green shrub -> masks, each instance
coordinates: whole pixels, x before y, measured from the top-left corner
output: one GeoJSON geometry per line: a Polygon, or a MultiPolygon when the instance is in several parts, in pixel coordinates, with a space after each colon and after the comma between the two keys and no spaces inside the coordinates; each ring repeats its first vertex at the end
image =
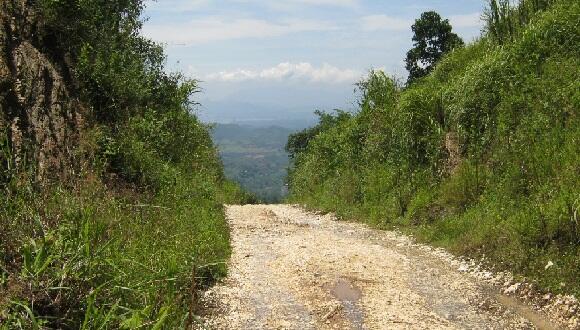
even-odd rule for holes
{"type": "Polygon", "coordinates": [[[580,182],[580,123],[578,113],[580,106],[580,39],[578,31],[579,2],[570,0],[525,2],[518,8],[498,8],[500,19],[490,23],[489,31],[473,44],[449,53],[434,69],[430,75],[405,89],[399,88],[394,80],[373,72],[360,85],[360,111],[337,126],[323,129],[295,156],[297,160],[289,173],[290,200],[337,212],[340,216],[365,221],[382,228],[397,226],[425,240],[463,254],[488,257],[495,266],[535,280],[542,286],[558,292],[580,293],[580,242],[578,218],[580,182]],[[544,267],[549,260],[557,265],[546,272],[544,267]]]}
{"type": "MultiPolygon", "coordinates": [[[[114,197],[96,182],[86,182],[82,191],[73,192],[55,187],[43,195],[13,196],[2,206],[0,216],[8,246],[3,244],[1,268],[11,274],[0,289],[7,293],[0,302],[0,315],[5,326],[29,328],[36,324],[57,328],[139,327],[158,323],[170,327],[183,327],[191,302],[192,285],[209,283],[225,273],[225,262],[229,255],[229,237],[221,206],[211,195],[200,197],[198,187],[177,187],[165,192],[164,196],[135,200],[124,197],[114,197]],[[30,228],[28,233],[22,232],[22,227],[30,228]],[[196,278],[191,278],[194,269],[196,278]]],[[[197,178],[197,185],[207,184],[203,178],[197,178]]],[[[188,186],[196,181],[188,181],[188,186]]]]}
{"type": "Polygon", "coordinates": [[[10,144],[6,142],[4,119],[0,117],[0,328],[118,329],[149,328],[183,328],[195,319],[197,290],[224,276],[230,252],[229,233],[222,204],[251,201],[251,197],[224,179],[222,166],[206,126],[200,123],[193,113],[194,105],[191,99],[198,90],[196,81],[184,79],[182,75],[165,73],[163,48],[140,36],[142,0],[89,1],[69,0],[40,0],[26,3],[38,17],[34,27],[35,35],[34,45],[62,72],[68,88],[86,107],[86,129],[82,132],[80,146],[68,146],[84,156],[82,165],[74,169],[77,176],[66,182],[32,182],[26,172],[26,166],[16,171],[10,144]]]}

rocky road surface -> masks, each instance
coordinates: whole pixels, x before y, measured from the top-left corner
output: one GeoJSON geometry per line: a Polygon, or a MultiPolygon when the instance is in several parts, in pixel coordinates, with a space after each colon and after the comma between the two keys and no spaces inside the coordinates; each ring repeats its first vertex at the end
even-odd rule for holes
{"type": "Polygon", "coordinates": [[[415,243],[410,238],[395,232],[373,230],[364,225],[337,221],[330,215],[316,215],[288,205],[227,206],[227,214],[232,230],[233,254],[230,263],[230,273],[224,282],[205,293],[203,300],[209,313],[205,318],[205,327],[212,329],[535,329],[552,329],[556,328],[546,318],[507,296],[501,295],[489,285],[462,271],[460,263],[444,251],[415,243]]]}

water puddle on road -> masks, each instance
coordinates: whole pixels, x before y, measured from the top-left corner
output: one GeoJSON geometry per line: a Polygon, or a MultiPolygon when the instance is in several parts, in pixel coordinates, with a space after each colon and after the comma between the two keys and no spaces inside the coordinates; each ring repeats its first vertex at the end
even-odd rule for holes
{"type": "Polygon", "coordinates": [[[347,319],[352,325],[354,329],[363,329],[364,319],[363,313],[358,304],[358,302],[362,296],[362,291],[349,280],[344,278],[339,278],[330,290],[330,293],[341,302],[344,311],[347,319]]]}
{"type": "Polygon", "coordinates": [[[331,290],[331,294],[342,302],[350,302],[355,303],[361,298],[362,294],[360,290],[348,280],[343,278],[340,278],[331,290]]]}
{"type": "Polygon", "coordinates": [[[529,321],[539,330],[556,330],[557,328],[553,325],[544,317],[540,315],[529,307],[521,303],[515,298],[511,297],[501,294],[494,294],[495,297],[502,305],[512,309],[518,314],[529,321]]]}

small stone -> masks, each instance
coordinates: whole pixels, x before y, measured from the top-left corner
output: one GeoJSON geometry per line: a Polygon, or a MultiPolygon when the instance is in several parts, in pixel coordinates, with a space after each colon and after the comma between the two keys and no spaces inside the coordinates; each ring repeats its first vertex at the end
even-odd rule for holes
{"type": "Polygon", "coordinates": [[[508,295],[513,294],[520,288],[521,284],[522,283],[516,283],[512,285],[511,286],[504,290],[504,294],[508,295]]]}
{"type": "Polygon", "coordinates": [[[550,300],[552,296],[551,295],[550,293],[546,294],[542,297],[544,300],[550,300]]]}

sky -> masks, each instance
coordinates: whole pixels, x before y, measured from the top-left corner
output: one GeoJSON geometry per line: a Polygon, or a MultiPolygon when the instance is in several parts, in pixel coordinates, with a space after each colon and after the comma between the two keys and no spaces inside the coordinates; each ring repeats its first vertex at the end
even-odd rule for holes
{"type": "Polygon", "coordinates": [[[311,116],[314,110],[353,109],[356,103],[355,85],[370,69],[380,69],[391,75],[404,79],[406,72],[404,66],[405,53],[412,47],[411,25],[423,11],[434,10],[450,20],[455,32],[468,42],[479,36],[483,24],[480,19],[484,6],[483,0],[272,0],[148,0],[144,15],[146,19],[142,32],[148,37],[164,45],[168,56],[167,67],[169,71],[180,71],[189,77],[199,80],[202,91],[194,97],[202,104],[197,111],[201,118],[209,122],[230,122],[282,120],[297,120],[311,116]]]}

